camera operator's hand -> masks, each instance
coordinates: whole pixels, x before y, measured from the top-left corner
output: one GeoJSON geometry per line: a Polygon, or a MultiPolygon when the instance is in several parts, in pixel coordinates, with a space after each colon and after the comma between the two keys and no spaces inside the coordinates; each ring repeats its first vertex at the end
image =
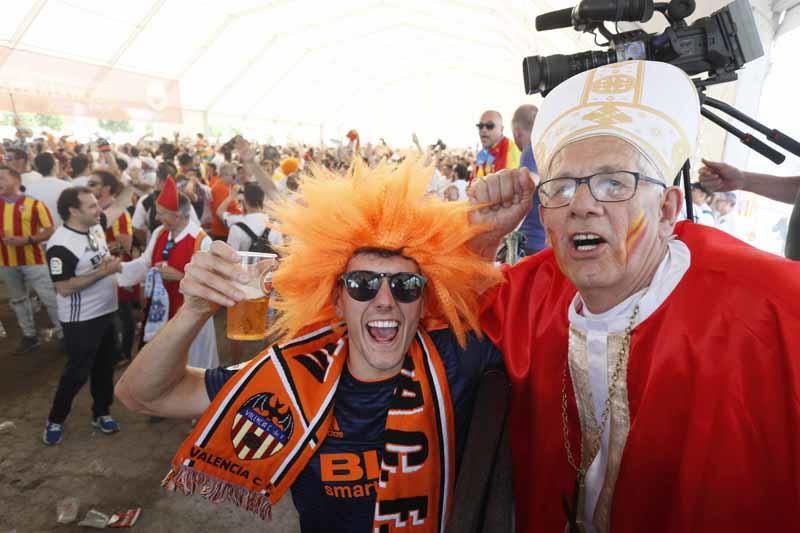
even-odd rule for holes
{"type": "Polygon", "coordinates": [[[704,164],[699,170],[699,180],[702,185],[712,192],[722,192],[740,190],[745,188],[747,179],[744,173],[737,168],[722,162],[714,162],[703,159],[704,164]]]}
{"type": "Polygon", "coordinates": [[[185,268],[185,274],[180,285],[180,289],[185,298],[184,307],[199,315],[211,315],[221,306],[232,306],[237,302],[245,299],[245,295],[236,287],[235,282],[245,283],[248,275],[241,269],[239,256],[232,248],[222,241],[214,241],[208,251],[199,251],[194,254],[191,261],[185,268]]]}

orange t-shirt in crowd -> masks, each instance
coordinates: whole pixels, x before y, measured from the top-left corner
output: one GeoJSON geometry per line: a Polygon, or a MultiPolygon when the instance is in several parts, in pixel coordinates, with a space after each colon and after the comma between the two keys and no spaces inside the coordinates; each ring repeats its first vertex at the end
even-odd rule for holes
{"type": "MultiPolygon", "coordinates": [[[[212,189],[211,194],[212,217],[211,234],[212,237],[227,237],[228,233],[228,228],[224,223],[217,215],[217,211],[222,202],[227,198],[230,193],[231,186],[221,179],[219,179],[212,189]]],[[[226,211],[232,214],[243,214],[237,202],[233,201],[229,206],[226,211]]]]}
{"type": "MultiPolygon", "coordinates": [[[[29,196],[23,195],[11,203],[0,196],[0,237],[27,237],[37,235],[39,231],[53,226],[52,216],[44,203],[29,196]]],[[[32,266],[45,264],[45,254],[41,244],[28,244],[20,246],[13,246],[7,245],[0,241],[0,266],[32,266]]]]}
{"type": "Polygon", "coordinates": [[[208,178],[208,182],[209,188],[213,189],[218,182],[219,182],[220,178],[218,175],[213,175],[208,178]]]}

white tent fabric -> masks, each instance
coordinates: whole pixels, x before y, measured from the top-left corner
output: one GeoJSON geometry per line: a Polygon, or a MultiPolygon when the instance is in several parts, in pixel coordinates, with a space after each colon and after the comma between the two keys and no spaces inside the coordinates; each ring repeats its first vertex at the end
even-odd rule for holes
{"type": "MultiPolygon", "coordinates": [[[[473,125],[483,109],[497,109],[507,118],[520,103],[536,103],[540,97],[524,95],[521,64],[523,56],[598,50],[591,36],[566,29],[536,33],[533,22],[538,14],[575,5],[575,0],[219,0],[19,0],[3,2],[0,32],[0,110],[11,110],[11,101],[1,93],[13,93],[18,110],[116,118],[167,124],[185,132],[208,131],[216,126],[233,127],[254,135],[317,142],[340,137],[353,127],[366,139],[408,144],[411,132],[417,132],[424,144],[441,138],[450,145],[474,145],[477,140],[473,125]]],[[[800,0],[750,0],[767,17],[794,19],[800,0]]],[[[724,5],[729,0],[699,1],[694,19],[724,5]]],[[[663,17],[654,16],[646,30],[662,32],[666,24],[663,17]]]]}
{"type": "MultiPolygon", "coordinates": [[[[109,85],[106,95],[140,84],[141,99],[157,109],[174,82],[178,88],[168,104],[180,107],[180,121],[201,129],[211,124],[235,124],[243,128],[283,128],[310,141],[340,136],[350,128],[358,128],[363,137],[408,143],[412,131],[417,131],[424,143],[440,137],[454,144],[473,144],[476,140],[473,126],[483,109],[496,108],[508,116],[518,104],[538,99],[524,96],[521,62],[526,55],[572,52],[592,47],[591,41],[569,29],[537,34],[534,29],[534,17],[546,11],[570,6],[575,0],[349,0],[334,2],[327,0],[140,0],[40,0],[6,2],[0,22],[0,43],[15,53],[25,52],[75,61],[99,67],[98,72],[67,81],[69,71],[48,80],[49,73],[39,73],[38,87],[23,89],[41,92],[41,84],[67,84],[72,93],[99,95],[98,86],[109,85]],[[107,70],[148,76],[147,81],[125,77],[109,81],[107,70]]],[[[0,59],[0,85],[8,89],[10,72],[14,72],[17,92],[21,91],[18,72],[10,68],[11,61],[0,59]]],[[[127,113],[135,119],[154,120],[144,109],[127,113]]]]}

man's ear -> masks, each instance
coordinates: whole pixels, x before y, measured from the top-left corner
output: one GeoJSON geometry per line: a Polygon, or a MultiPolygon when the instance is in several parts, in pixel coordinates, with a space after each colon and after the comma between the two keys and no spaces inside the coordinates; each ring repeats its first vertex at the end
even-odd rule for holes
{"type": "Polygon", "coordinates": [[[678,187],[668,187],[664,192],[661,200],[659,224],[659,231],[664,239],[672,234],[683,204],[683,191],[678,187]]]}
{"type": "Polygon", "coordinates": [[[344,312],[342,302],[342,295],[339,284],[334,289],[332,293],[332,302],[337,315],[340,318],[344,318],[344,312]]]}

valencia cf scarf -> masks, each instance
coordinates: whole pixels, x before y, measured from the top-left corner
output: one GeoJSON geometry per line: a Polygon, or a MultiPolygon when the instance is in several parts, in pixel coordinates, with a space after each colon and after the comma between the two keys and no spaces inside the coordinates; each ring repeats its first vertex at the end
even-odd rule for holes
{"type": "MultiPolygon", "coordinates": [[[[167,488],[189,494],[198,493],[215,503],[228,501],[257,514],[264,519],[270,516],[271,508],[287,491],[326,437],[333,420],[333,400],[348,354],[347,336],[342,329],[325,327],[266,350],[249,362],[227,381],[173,459],[172,468],[162,484],[167,488]]],[[[445,369],[437,350],[427,333],[418,331],[404,360],[398,383],[389,407],[374,516],[374,531],[385,533],[396,530],[426,532],[444,532],[453,492],[454,476],[454,423],[452,403],[445,369]]]]}

